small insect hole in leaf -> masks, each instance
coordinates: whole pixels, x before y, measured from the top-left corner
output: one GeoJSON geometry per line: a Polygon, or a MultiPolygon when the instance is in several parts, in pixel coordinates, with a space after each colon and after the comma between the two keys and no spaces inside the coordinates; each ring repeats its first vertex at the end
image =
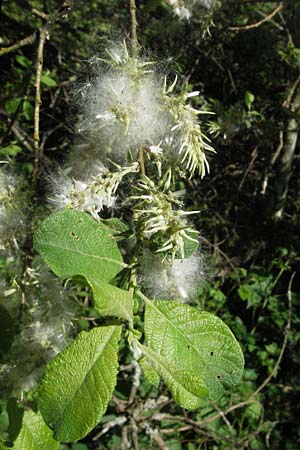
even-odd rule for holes
{"type": "Polygon", "coordinates": [[[70,233],[70,236],[76,238],[74,239],[80,240],[80,239],[76,234],[76,232],[75,234],[72,230],[70,233]]]}
{"type": "Polygon", "coordinates": [[[214,354],[213,350],[211,353],[210,351],[210,356],[213,356],[214,354]]]}

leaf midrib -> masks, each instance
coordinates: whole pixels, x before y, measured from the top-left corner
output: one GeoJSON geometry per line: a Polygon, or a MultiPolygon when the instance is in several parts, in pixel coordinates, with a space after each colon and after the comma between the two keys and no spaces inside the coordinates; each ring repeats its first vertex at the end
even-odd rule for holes
{"type": "MultiPolygon", "coordinates": [[[[71,397],[69,401],[67,401],[63,409],[59,415],[57,420],[55,421],[56,425],[62,418],[66,409],[72,402],[79,391],[82,387],[88,375],[92,370],[93,368],[97,363],[102,354],[105,350],[107,346],[112,338],[112,336],[115,332],[117,329],[117,327],[114,327],[103,346],[100,355],[98,355],[89,368],[85,373],[85,374],[80,384],[76,390],[74,392],[71,397]]],[[[58,428],[57,426],[56,429],[58,428]]]]}
{"type": "MultiPolygon", "coordinates": [[[[151,302],[151,307],[153,307],[172,327],[173,329],[178,330],[180,334],[186,342],[188,342],[192,347],[197,354],[204,365],[205,367],[206,365],[204,361],[204,360],[198,351],[195,347],[191,340],[184,335],[182,331],[173,324],[173,322],[168,319],[165,314],[162,313],[157,307],[154,302],[151,302]]],[[[149,301],[148,306],[150,303],[149,301]]]]}
{"type": "MultiPolygon", "coordinates": [[[[106,283],[98,280],[96,281],[91,281],[90,279],[86,278],[93,290],[93,291],[95,291],[95,288],[96,287],[104,292],[105,285],[106,283]]],[[[115,297],[114,300],[119,306],[123,313],[123,315],[126,319],[130,321],[131,320],[131,316],[130,314],[122,302],[118,299],[118,295],[116,299],[115,297]]],[[[94,292],[94,296],[96,299],[96,295],[95,292],[94,292]]],[[[101,310],[101,308],[99,305],[99,309],[101,310]]],[[[107,285],[110,286],[112,285],[107,285]]]]}
{"type": "MultiPolygon", "coordinates": [[[[177,327],[176,326],[173,322],[169,320],[167,316],[155,305],[154,301],[148,303],[154,309],[167,321],[167,323],[171,325],[173,329],[178,330],[178,331],[187,343],[191,344],[191,345],[193,349],[199,357],[203,364],[206,369],[207,365],[207,364],[204,359],[200,354],[197,349],[194,345],[192,341],[177,327]]],[[[229,363],[234,366],[235,370],[238,366],[233,362],[229,360],[229,363]]],[[[220,359],[222,359],[227,362],[227,358],[226,358],[219,356],[220,359]]],[[[225,372],[231,377],[231,374],[227,372],[227,370],[222,367],[225,372]]],[[[211,333],[217,333],[215,331],[211,333]]],[[[217,334],[221,334],[223,333],[219,333],[217,334]]],[[[209,332],[204,332],[207,333],[209,332]]]]}
{"type": "Polygon", "coordinates": [[[105,260],[119,265],[122,267],[126,268],[127,264],[121,261],[104,256],[100,256],[88,253],[85,253],[81,251],[74,249],[66,248],[68,247],[59,246],[44,242],[44,243],[41,244],[41,247],[49,247],[70,252],[71,253],[76,253],[87,257],[91,257],[95,259],[101,260],[105,260]]]}
{"type": "MultiPolygon", "coordinates": [[[[152,352],[147,351],[143,350],[146,348],[147,350],[147,347],[143,346],[141,346],[143,351],[149,359],[157,363],[161,368],[161,370],[166,372],[169,376],[171,380],[171,382],[178,384],[183,390],[197,399],[201,398],[199,397],[194,393],[189,390],[179,381],[176,378],[171,371],[172,367],[172,365],[167,359],[166,362],[160,360],[160,358],[166,358],[162,355],[158,355],[158,357],[157,358],[155,353],[153,356],[152,352]]],[[[178,373],[175,369],[175,374],[178,373]]]]}

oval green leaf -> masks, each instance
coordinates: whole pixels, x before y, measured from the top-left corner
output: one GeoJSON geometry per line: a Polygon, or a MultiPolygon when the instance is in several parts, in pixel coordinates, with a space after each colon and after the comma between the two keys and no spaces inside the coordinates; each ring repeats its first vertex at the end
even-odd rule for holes
{"type": "Polygon", "coordinates": [[[14,443],[13,450],[40,450],[44,449],[51,450],[58,450],[60,443],[53,439],[53,435],[51,430],[47,426],[44,421],[40,413],[36,413],[32,411],[25,411],[23,418],[22,426],[18,435],[14,443]]]}
{"type": "Polygon", "coordinates": [[[241,349],[233,334],[227,326],[221,319],[207,312],[201,312],[191,306],[175,302],[156,300],[158,301],[147,301],[145,316],[145,334],[147,343],[154,351],[163,356],[176,367],[200,377],[208,388],[210,399],[217,400],[223,393],[225,388],[230,388],[239,381],[243,373],[244,359],[241,349]]]}
{"type": "Polygon", "coordinates": [[[88,281],[93,290],[94,298],[94,306],[97,312],[102,316],[114,316],[131,322],[133,315],[133,295],[129,292],[99,280],[93,280],[89,278],[88,281]]]}
{"type": "Polygon", "coordinates": [[[75,210],[65,210],[54,214],[44,221],[36,233],[34,239],[34,246],[54,272],[62,278],[67,278],[76,275],[81,275],[87,278],[106,281],[110,281],[120,270],[127,266],[123,262],[119,249],[115,240],[106,227],[101,222],[97,223],[93,218],[86,213],[75,210]]]}
{"type": "Polygon", "coordinates": [[[207,398],[208,391],[205,385],[201,379],[195,375],[179,369],[169,362],[167,359],[153,351],[151,348],[144,346],[137,342],[136,344],[138,347],[146,357],[148,362],[157,373],[158,375],[162,377],[166,385],[170,391],[175,401],[182,407],[190,410],[198,408],[202,404],[203,398],[207,398]]]}
{"type": "Polygon", "coordinates": [[[118,366],[118,342],[120,338],[121,326],[96,327],[88,332],[83,331],[78,336],[68,347],[48,364],[39,392],[39,404],[40,410],[46,422],[54,431],[54,435],[57,440],[64,442],[69,442],[81,439],[96,426],[105,412],[116,384],[116,378],[118,366]]]}

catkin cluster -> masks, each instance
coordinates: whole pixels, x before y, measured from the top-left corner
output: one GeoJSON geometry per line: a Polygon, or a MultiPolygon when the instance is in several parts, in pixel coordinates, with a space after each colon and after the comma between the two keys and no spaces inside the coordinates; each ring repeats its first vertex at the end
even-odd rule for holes
{"type": "Polygon", "coordinates": [[[81,110],[76,126],[79,143],[64,165],[50,179],[50,189],[49,200],[55,209],[74,208],[87,212],[97,220],[110,215],[115,210],[124,208],[132,214],[129,219],[133,238],[137,241],[135,257],[141,260],[141,278],[146,286],[153,270],[146,270],[147,262],[154,267],[162,267],[165,290],[157,288],[154,296],[165,295],[169,298],[182,298],[186,300],[197,280],[201,279],[203,260],[199,253],[199,236],[188,218],[200,211],[185,211],[181,193],[171,191],[176,180],[192,178],[197,172],[201,178],[210,171],[206,152],[213,152],[210,142],[203,132],[199,116],[201,112],[193,106],[193,97],[198,96],[200,91],[188,92],[185,85],[180,87],[177,76],[170,79],[158,71],[156,63],[141,57],[135,52],[129,52],[125,42],[107,48],[104,57],[95,59],[95,74],[90,81],[79,89],[79,99],[81,110]],[[186,248],[191,245],[195,254],[186,259],[186,248]],[[183,277],[178,276],[177,265],[183,277]],[[183,287],[189,282],[191,289],[183,287]],[[152,264],[150,254],[156,262],[152,264]]]}

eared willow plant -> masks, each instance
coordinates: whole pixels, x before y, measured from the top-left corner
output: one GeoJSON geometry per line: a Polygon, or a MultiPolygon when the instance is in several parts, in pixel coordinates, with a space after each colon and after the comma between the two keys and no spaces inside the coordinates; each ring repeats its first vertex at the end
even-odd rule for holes
{"type": "Polygon", "coordinates": [[[239,381],[242,374],[244,361],[241,349],[228,327],[214,315],[186,304],[195,297],[197,286],[205,275],[205,260],[201,253],[199,233],[193,228],[190,218],[200,211],[184,211],[183,192],[177,192],[173,189],[181,179],[192,178],[197,172],[202,178],[209,170],[206,152],[214,151],[202,130],[198,111],[192,105],[192,99],[198,92],[188,93],[185,88],[180,90],[176,79],[170,84],[158,72],[154,63],[129,52],[124,42],[107,50],[105,56],[97,62],[99,70],[95,77],[81,92],[83,108],[78,124],[79,133],[87,144],[83,153],[78,153],[72,168],[72,157],[50,183],[49,201],[58,210],[45,220],[35,234],[34,246],[55,274],[65,281],[74,277],[79,284],[92,289],[94,310],[101,319],[101,325],[82,332],[48,364],[38,392],[40,412],[48,426],[53,429],[55,440],[66,442],[81,439],[98,424],[106,410],[114,390],[118,371],[118,346],[122,335],[137,362],[150,382],[157,385],[162,379],[176,402],[184,408],[195,409],[206,399],[215,401],[239,381]],[[92,152],[90,166],[85,164],[89,150],[92,152]],[[144,324],[143,333],[139,328],[142,318],[144,324]],[[84,163],[80,173],[80,157],[84,163]]]}

